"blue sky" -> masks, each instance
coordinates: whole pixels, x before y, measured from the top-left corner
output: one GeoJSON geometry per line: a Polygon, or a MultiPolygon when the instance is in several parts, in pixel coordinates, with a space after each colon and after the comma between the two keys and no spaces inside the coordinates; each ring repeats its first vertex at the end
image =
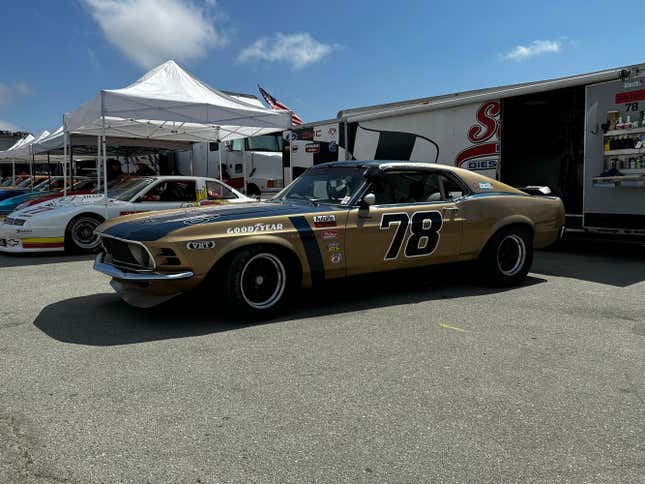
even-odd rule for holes
{"type": "Polygon", "coordinates": [[[333,117],[341,109],[498,85],[549,78],[644,62],[645,29],[629,19],[645,19],[645,2],[614,3],[594,0],[541,1],[409,1],[390,2],[354,0],[315,2],[268,2],[245,0],[24,0],[20,2],[2,2],[0,89],[0,128],[16,127],[34,132],[57,127],[63,114],[93,97],[99,89],[120,88],[134,81],[151,67],[171,58],[213,87],[256,94],[258,82],[308,122],[333,117]]]}

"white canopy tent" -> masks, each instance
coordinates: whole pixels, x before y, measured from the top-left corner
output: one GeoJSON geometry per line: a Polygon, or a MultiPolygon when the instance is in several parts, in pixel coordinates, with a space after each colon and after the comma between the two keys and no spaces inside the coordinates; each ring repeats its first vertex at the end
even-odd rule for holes
{"type": "MultiPolygon", "coordinates": [[[[150,71],[134,83],[122,89],[103,90],[93,99],[72,112],[63,116],[64,150],[66,158],[70,134],[82,134],[100,137],[99,156],[102,160],[104,181],[107,173],[106,152],[106,137],[141,138],[150,140],[199,141],[219,142],[285,130],[291,128],[291,113],[287,111],[276,111],[250,104],[211,87],[192,76],[173,61],[169,61],[150,71]]],[[[107,198],[107,184],[103,183],[104,189],[107,198]]]]}
{"type": "Polygon", "coordinates": [[[33,143],[50,135],[49,131],[44,130],[37,138],[30,134],[23,138],[17,142],[7,150],[0,152],[0,160],[9,160],[12,165],[12,182],[15,183],[15,165],[17,160],[30,161],[30,175],[33,179],[33,158],[34,154],[32,150],[33,143]]]}
{"type": "Polygon", "coordinates": [[[13,156],[18,154],[21,147],[34,141],[35,137],[30,134],[25,137],[19,140],[12,146],[8,149],[0,152],[0,159],[11,159],[13,156]]]}

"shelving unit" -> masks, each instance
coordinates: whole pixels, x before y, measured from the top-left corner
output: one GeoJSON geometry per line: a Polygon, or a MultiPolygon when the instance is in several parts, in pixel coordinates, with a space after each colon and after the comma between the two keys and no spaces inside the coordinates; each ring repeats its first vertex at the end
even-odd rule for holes
{"type": "Polygon", "coordinates": [[[636,155],[645,154],[645,148],[639,148],[641,149],[633,148],[631,149],[624,149],[612,150],[604,151],[604,155],[607,156],[611,156],[632,155],[636,155]]]}
{"type": "MultiPolygon", "coordinates": [[[[603,177],[601,176],[592,178],[592,185],[597,188],[615,188],[619,187],[624,188],[632,188],[641,189],[645,188],[645,174],[634,174],[632,175],[603,177]]],[[[645,173],[645,170],[642,171],[645,173]]]]}
{"type": "Polygon", "coordinates": [[[604,135],[606,137],[625,135],[634,134],[645,134],[645,127],[642,127],[638,128],[632,128],[616,130],[607,131],[604,135]]]}

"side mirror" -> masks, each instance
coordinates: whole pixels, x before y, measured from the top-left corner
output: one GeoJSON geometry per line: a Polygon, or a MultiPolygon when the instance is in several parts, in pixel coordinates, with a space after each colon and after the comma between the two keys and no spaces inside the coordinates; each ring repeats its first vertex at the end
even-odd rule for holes
{"type": "Polygon", "coordinates": [[[362,199],[359,206],[361,209],[365,209],[369,210],[369,206],[370,207],[375,204],[376,201],[374,193],[367,193],[362,199]]]}

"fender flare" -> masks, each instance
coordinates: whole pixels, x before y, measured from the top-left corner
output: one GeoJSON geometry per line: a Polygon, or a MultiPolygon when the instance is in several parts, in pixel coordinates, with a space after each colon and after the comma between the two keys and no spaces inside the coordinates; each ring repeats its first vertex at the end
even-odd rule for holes
{"type": "Polygon", "coordinates": [[[229,255],[234,252],[245,247],[260,245],[269,245],[278,246],[291,252],[296,259],[300,262],[300,267],[304,276],[305,270],[309,268],[303,264],[294,245],[283,237],[279,236],[266,234],[267,235],[245,236],[239,237],[234,241],[226,245],[226,250],[219,253],[212,263],[207,273],[211,272],[215,266],[229,255]]]}
{"type": "Polygon", "coordinates": [[[531,231],[534,232],[535,230],[535,225],[533,221],[528,217],[524,215],[514,214],[515,215],[510,215],[500,219],[493,225],[488,233],[486,238],[486,242],[481,246],[477,254],[478,257],[495,234],[506,227],[513,225],[522,225],[530,227],[531,231]]]}

